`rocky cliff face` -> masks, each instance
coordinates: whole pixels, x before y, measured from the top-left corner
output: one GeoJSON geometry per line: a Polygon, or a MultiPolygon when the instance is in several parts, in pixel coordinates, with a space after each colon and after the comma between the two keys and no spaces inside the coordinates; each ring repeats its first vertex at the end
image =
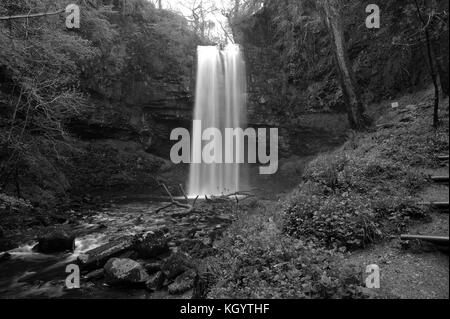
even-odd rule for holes
{"type": "Polygon", "coordinates": [[[168,158],[166,147],[172,126],[187,126],[191,116],[193,106],[194,72],[196,49],[201,40],[188,28],[184,18],[164,10],[155,10],[151,18],[144,18],[138,15],[128,16],[112,13],[107,19],[117,27],[114,41],[103,50],[101,58],[95,61],[84,71],[83,87],[93,97],[92,102],[95,106],[79,117],[78,116],[69,122],[69,126],[73,132],[83,139],[116,139],[124,141],[128,140],[141,143],[146,151],[168,158]]]}
{"type": "MultiPolygon", "coordinates": [[[[0,33],[0,103],[2,111],[0,118],[0,175],[7,178],[0,191],[24,198],[38,205],[52,206],[83,194],[114,189],[124,192],[131,189],[146,191],[158,185],[156,180],[159,172],[169,167],[169,138],[172,127],[189,126],[193,102],[192,96],[196,47],[201,42],[182,16],[165,10],[158,10],[146,0],[93,0],[82,4],[82,27],[76,31],[64,30],[56,20],[34,20],[30,22],[29,41],[24,41],[22,25],[14,22],[9,35],[18,45],[12,46],[0,33]],[[48,98],[49,109],[58,116],[52,119],[55,129],[47,125],[38,131],[34,128],[49,118],[36,107],[28,119],[27,106],[15,88],[22,88],[33,98],[36,91],[42,94],[35,105],[48,98]],[[48,73],[29,85],[27,74],[42,74],[42,68],[48,73]],[[47,91],[40,88],[39,83],[54,83],[47,98],[47,91]],[[11,121],[17,104],[19,110],[16,122],[11,121]],[[13,126],[28,128],[19,130],[9,133],[13,126]]],[[[24,12],[46,11],[47,0],[37,1],[35,5],[25,1],[0,3],[0,14],[20,14],[24,12]]]]}
{"type": "MultiPolygon", "coordinates": [[[[282,153],[286,155],[291,153],[312,154],[325,145],[334,145],[344,140],[348,128],[345,112],[344,100],[335,69],[334,58],[326,29],[313,2],[305,1],[273,1],[265,1],[264,7],[250,16],[234,19],[233,32],[238,41],[244,48],[246,57],[249,88],[249,119],[252,124],[278,126],[282,132],[281,137],[282,153]]],[[[366,14],[365,9],[371,1],[350,1],[346,7],[345,22],[348,51],[363,99],[366,104],[392,99],[406,91],[416,90],[430,84],[430,79],[424,46],[419,43],[409,46],[395,44],[407,34],[417,33],[418,23],[414,8],[396,1],[387,1],[380,6],[382,13],[381,29],[370,30],[365,27],[366,14]]],[[[434,40],[436,56],[440,63],[441,70],[448,70],[448,45],[441,46],[440,43],[447,43],[443,37],[448,36],[448,32],[437,33],[437,25],[434,40]]],[[[448,72],[440,72],[443,83],[448,83],[448,72]]],[[[449,5],[441,1],[440,6],[449,5]]]]}
{"type": "MultiPolygon", "coordinates": [[[[266,126],[278,127],[280,138],[280,156],[286,158],[294,155],[307,156],[332,148],[342,143],[345,139],[348,126],[342,103],[338,98],[338,82],[330,70],[333,62],[331,57],[326,54],[320,58],[321,67],[315,78],[297,77],[295,71],[307,67],[300,65],[301,61],[289,60],[284,57],[276,42],[284,38],[274,30],[273,21],[279,13],[269,6],[234,26],[234,32],[245,51],[249,91],[248,98],[249,120],[250,124],[257,127],[266,126]],[[328,95],[326,91],[335,93],[328,95]]],[[[313,31],[321,45],[327,42],[324,30],[318,28],[313,31]]]]}

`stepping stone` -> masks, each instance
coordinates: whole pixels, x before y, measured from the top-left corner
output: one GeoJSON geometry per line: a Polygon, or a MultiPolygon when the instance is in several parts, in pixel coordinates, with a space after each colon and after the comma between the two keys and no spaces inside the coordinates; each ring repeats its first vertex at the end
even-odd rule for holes
{"type": "Polygon", "coordinates": [[[441,183],[448,183],[449,181],[449,176],[432,176],[431,178],[434,182],[441,183]]]}

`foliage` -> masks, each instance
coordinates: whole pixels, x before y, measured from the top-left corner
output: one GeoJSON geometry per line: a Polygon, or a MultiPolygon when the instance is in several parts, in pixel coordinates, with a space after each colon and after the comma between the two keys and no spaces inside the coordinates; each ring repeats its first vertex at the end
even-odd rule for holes
{"type": "MultiPolygon", "coordinates": [[[[405,231],[413,220],[426,218],[427,209],[417,204],[420,200],[416,194],[429,182],[421,169],[436,167],[435,155],[448,148],[448,128],[443,124],[436,133],[427,123],[431,115],[426,113],[426,108],[415,111],[407,125],[399,125],[369,133],[354,135],[346,145],[337,151],[319,156],[308,165],[304,177],[304,182],[293,192],[285,203],[285,211],[284,231],[296,237],[310,240],[323,246],[345,249],[355,249],[380,240],[390,235],[405,231]]],[[[390,118],[394,120],[404,118],[404,112],[392,111],[390,118]]]]}
{"type": "MultiPolygon", "coordinates": [[[[187,22],[179,15],[163,10],[157,10],[146,0],[95,1],[77,0],[81,8],[82,29],[75,31],[64,29],[64,15],[58,15],[0,22],[0,180],[4,191],[33,201],[51,205],[68,194],[73,186],[84,179],[74,172],[80,169],[77,165],[77,155],[85,153],[84,146],[76,141],[69,125],[76,119],[87,118],[95,111],[98,98],[120,101],[129,100],[130,104],[137,104],[147,97],[159,94],[158,87],[163,85],[163,79],[171,76],[171,81],[190,75],[192,60],[187,52],[194,52],[197,39],[187,26],[187,22]]],[[[73,1],[39,0],[5,0],[0,3],[0,16],[9,15],[57,11],[73,1]]],[[[108,107],[112,114],[123,112],[119,107],[108,107]]],[[[149,174],[159,165],[148,165],[149,174]]],[[[136,176],[138,169],[131,178],[136,176]]]]}
{"type": "Polygon", "coordinates": [[[335,251],[326,251],[312,244],[308,244],[300,240],[293,239],[281,234],[275,222],[276,214],[273,210],[268,211],[260,208],[257,214],[239,216],[239,221],[235,222],[216,246],[221,254],[204,262],[209,263],[215,263],[214,272],[216,280],[208,295],[209,298],[278,298],[364,298],[360,285],[359,271],[353,267],[344,265],[342,255],[335,251]]]}

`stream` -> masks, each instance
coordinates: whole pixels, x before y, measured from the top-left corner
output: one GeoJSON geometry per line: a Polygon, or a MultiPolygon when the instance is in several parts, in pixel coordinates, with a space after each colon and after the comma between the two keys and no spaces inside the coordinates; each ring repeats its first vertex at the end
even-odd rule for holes
{"type": "MultiPolygon", "coordinates": [[[[137,194],[128,194],[124,196],[110,195],[114,200],[108,201],[107,206],[85,214],[81,212],[74,215],[79,216],[76,221],[64,226],[70,233],[77,233],[74,251],[70,253],[44,254],[33,251],[37,241],[24,242],[19,248],[8,251],[10,258],[0,262],[0,298],[128,298],[133,299],[146,298],[189,298],[189,292],[184,295],[171,296],[166,289],[152,293],[144,289],[118,288],[110,286],[103,280],[87,280],[82,278],[86,273],[81,272],[81,289],[66,289],[65,280],[68,275],[65,271],[67,265],[76,262],[78,256],[117,239],[158,229],[166,229],[169,233],[169,247],[172,252],[182,251],[187,252],[193,257],[201,259],[209,254],[215,247],[214,243],[237,217],[238,205],[233,201],[212,203],[202,199],[198,199],[195,212],[187,214],[185,208],[171,207],[156,213],[158,209],[168,204],[167,198],[160,198],[137,194]]],[[[256,166],[250,175],[250,184],[259,186],[252,189],[258,199],[277,200],[278,196],[291,190],[298,182],[299,174],[279,174],[267,176],[257,174],[256,166]]],[[[245,213],[251,200],[239,203],[239,210],[245,213]]],[[[184,198],[177,198],[181,203],[184,198]]]]}
{"type": "Polygon", "coordinates": [[[8,252],[12,256],[7,260],[0,263],[0,298],[167,298],[171,297],[164,291],[153,293],[148,292],[144,289],[118,289],[109,286],[103,282],[91,282],[81,279],[81,289],[75,290],[66,289],[65,284],[66,273],[64,268],[71,263],[76,263],[77,256],[116,239],[164,227],[170,230],[170,237],[169,248],[175,253],[181,246],[185,247],[191,245],[212,246],[213,239],[232,222],[234,212],[227,210],[213,209],[187,215],[184,209],[175,207],[156,213],[157,209],[167,204],[162,202],[154,202],[144,199],[132,199],[116,203],[82,219],[73,229],[82,230],[85,234],[75,239],[75,250],[71,253],[54,254],[48,255],[35,252],[33,248],[38,242],[30,242],[8,252]]]}

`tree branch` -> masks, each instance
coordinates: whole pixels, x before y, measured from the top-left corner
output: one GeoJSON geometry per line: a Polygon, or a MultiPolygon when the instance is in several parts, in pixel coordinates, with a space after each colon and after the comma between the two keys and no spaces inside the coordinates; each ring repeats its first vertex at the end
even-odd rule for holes
{"type": "Polygon", "coordinates": [[[61,9],[61,10],[53,12],[42,13],[30,14],[22,15],[8,16],[0,17],[0,21],[7,21],[15,19],[26,19],[30,18],[47,16],[56,15],[60,14],[65,12],[65,9],[61,9]]]}

